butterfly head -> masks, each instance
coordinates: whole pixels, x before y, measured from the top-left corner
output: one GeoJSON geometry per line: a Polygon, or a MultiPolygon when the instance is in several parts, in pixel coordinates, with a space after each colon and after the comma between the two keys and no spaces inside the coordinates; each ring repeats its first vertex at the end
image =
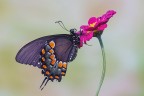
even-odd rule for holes
{"type": "Polygon", "coordinates": [[[78,31],[74,28],[72,29],[70,29],[70,33],[73,35],[76,35],[74,34],[78,31]]]}

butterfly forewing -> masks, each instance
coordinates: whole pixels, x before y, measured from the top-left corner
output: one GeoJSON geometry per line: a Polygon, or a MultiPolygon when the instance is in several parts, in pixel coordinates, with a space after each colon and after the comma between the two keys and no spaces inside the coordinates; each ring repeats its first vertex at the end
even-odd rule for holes
{"type": "Polygon", "coordinates": [[[46,36],[44,37],[42,37],[33,41],[32,41],[24,46],[20,49],[16,56],[16,61],[23,64],[27,64],[35,66],[40,67],[38,64],[38,62],[40,54],[39,54],[41,50],[41,49],[44,45],[46,41],[47,40],[52,38],[53,37],[46,36]]]}

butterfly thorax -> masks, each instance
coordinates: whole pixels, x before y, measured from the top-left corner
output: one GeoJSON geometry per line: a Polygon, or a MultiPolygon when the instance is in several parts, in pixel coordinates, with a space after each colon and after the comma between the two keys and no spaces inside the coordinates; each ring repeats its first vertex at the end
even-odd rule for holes
{"type": "Polygon", "coordinates": [[[70,38],[73,43],[73,45],[78,46],[79,46],[80,42],[80,39],[78,34],[76,34],[76,31],[78,30],[74,29],[70,29],[70,33],[72,36],[72,38],[70,38]]]}

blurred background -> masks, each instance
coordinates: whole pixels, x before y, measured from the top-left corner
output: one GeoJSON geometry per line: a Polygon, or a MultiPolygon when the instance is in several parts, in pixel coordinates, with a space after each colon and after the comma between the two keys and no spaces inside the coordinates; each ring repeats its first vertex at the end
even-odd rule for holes
{"type": "Polygon", "coordinates": [[[95,96],[97,90],[101,75],[102,69],[102,61],[101,50],[97,39],[95,37],[87,43],[93,46],[89,46],[85,45],[79,50],[77,58],[73,62],[69,63],[67,73],[60,83],[56,81],[52,82],[49,82],[43,91],[38,88],[45,77],[41,74],[41,70],[35,67],[27,65],[20,64],[15,61],[15,57],[18,51],[22,46],[31,41],[37,38],[48,35],[57,34],[69,34],[68,32],[62,29],[59,25],[53,22],[60,20],[66,25],[67,29],[75,28],[79,29],[82,24],[87,24],[88,19],[92,16],[100,16],[110,9],[117,11],[117,14],[108,22],[108,26],[104,32],[102,36],[105,48],[107,60],[107,70],[105,80],[101,89],[99,96],[144,96],[144,42],[144,16],[144,11],[142,11],[144,8],[143,3],[144,5],[144,0],[0,0],[0,63],[0,96],[95,96]]]}

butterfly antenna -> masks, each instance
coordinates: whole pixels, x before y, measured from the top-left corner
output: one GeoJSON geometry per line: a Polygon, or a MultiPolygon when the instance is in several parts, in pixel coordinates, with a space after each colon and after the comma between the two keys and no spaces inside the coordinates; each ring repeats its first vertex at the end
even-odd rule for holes
{"type": "Polygon", "coordinates": [[[98,96],[103,83],[105,77],[106,69],[106,59],[104,47],[101,37],[101,35],[96,37],[98,38],[100,44],[103,58],[103,68],[101,77],[98,89],[96,95],[97,96],[98,96]]]}
{"type": "Polygon", "coordinates": [[[47,78],[48,79],[49,78],[45,77],[40,87],[42,91],[42,88],[41,88],[45,82],[47,78]]]}
{"type": "Polygon", "coordinates": [[[54,23],[58,23],[64,30],[69,31],[65,26],[62,21],[57,21],[54,23]]]}

